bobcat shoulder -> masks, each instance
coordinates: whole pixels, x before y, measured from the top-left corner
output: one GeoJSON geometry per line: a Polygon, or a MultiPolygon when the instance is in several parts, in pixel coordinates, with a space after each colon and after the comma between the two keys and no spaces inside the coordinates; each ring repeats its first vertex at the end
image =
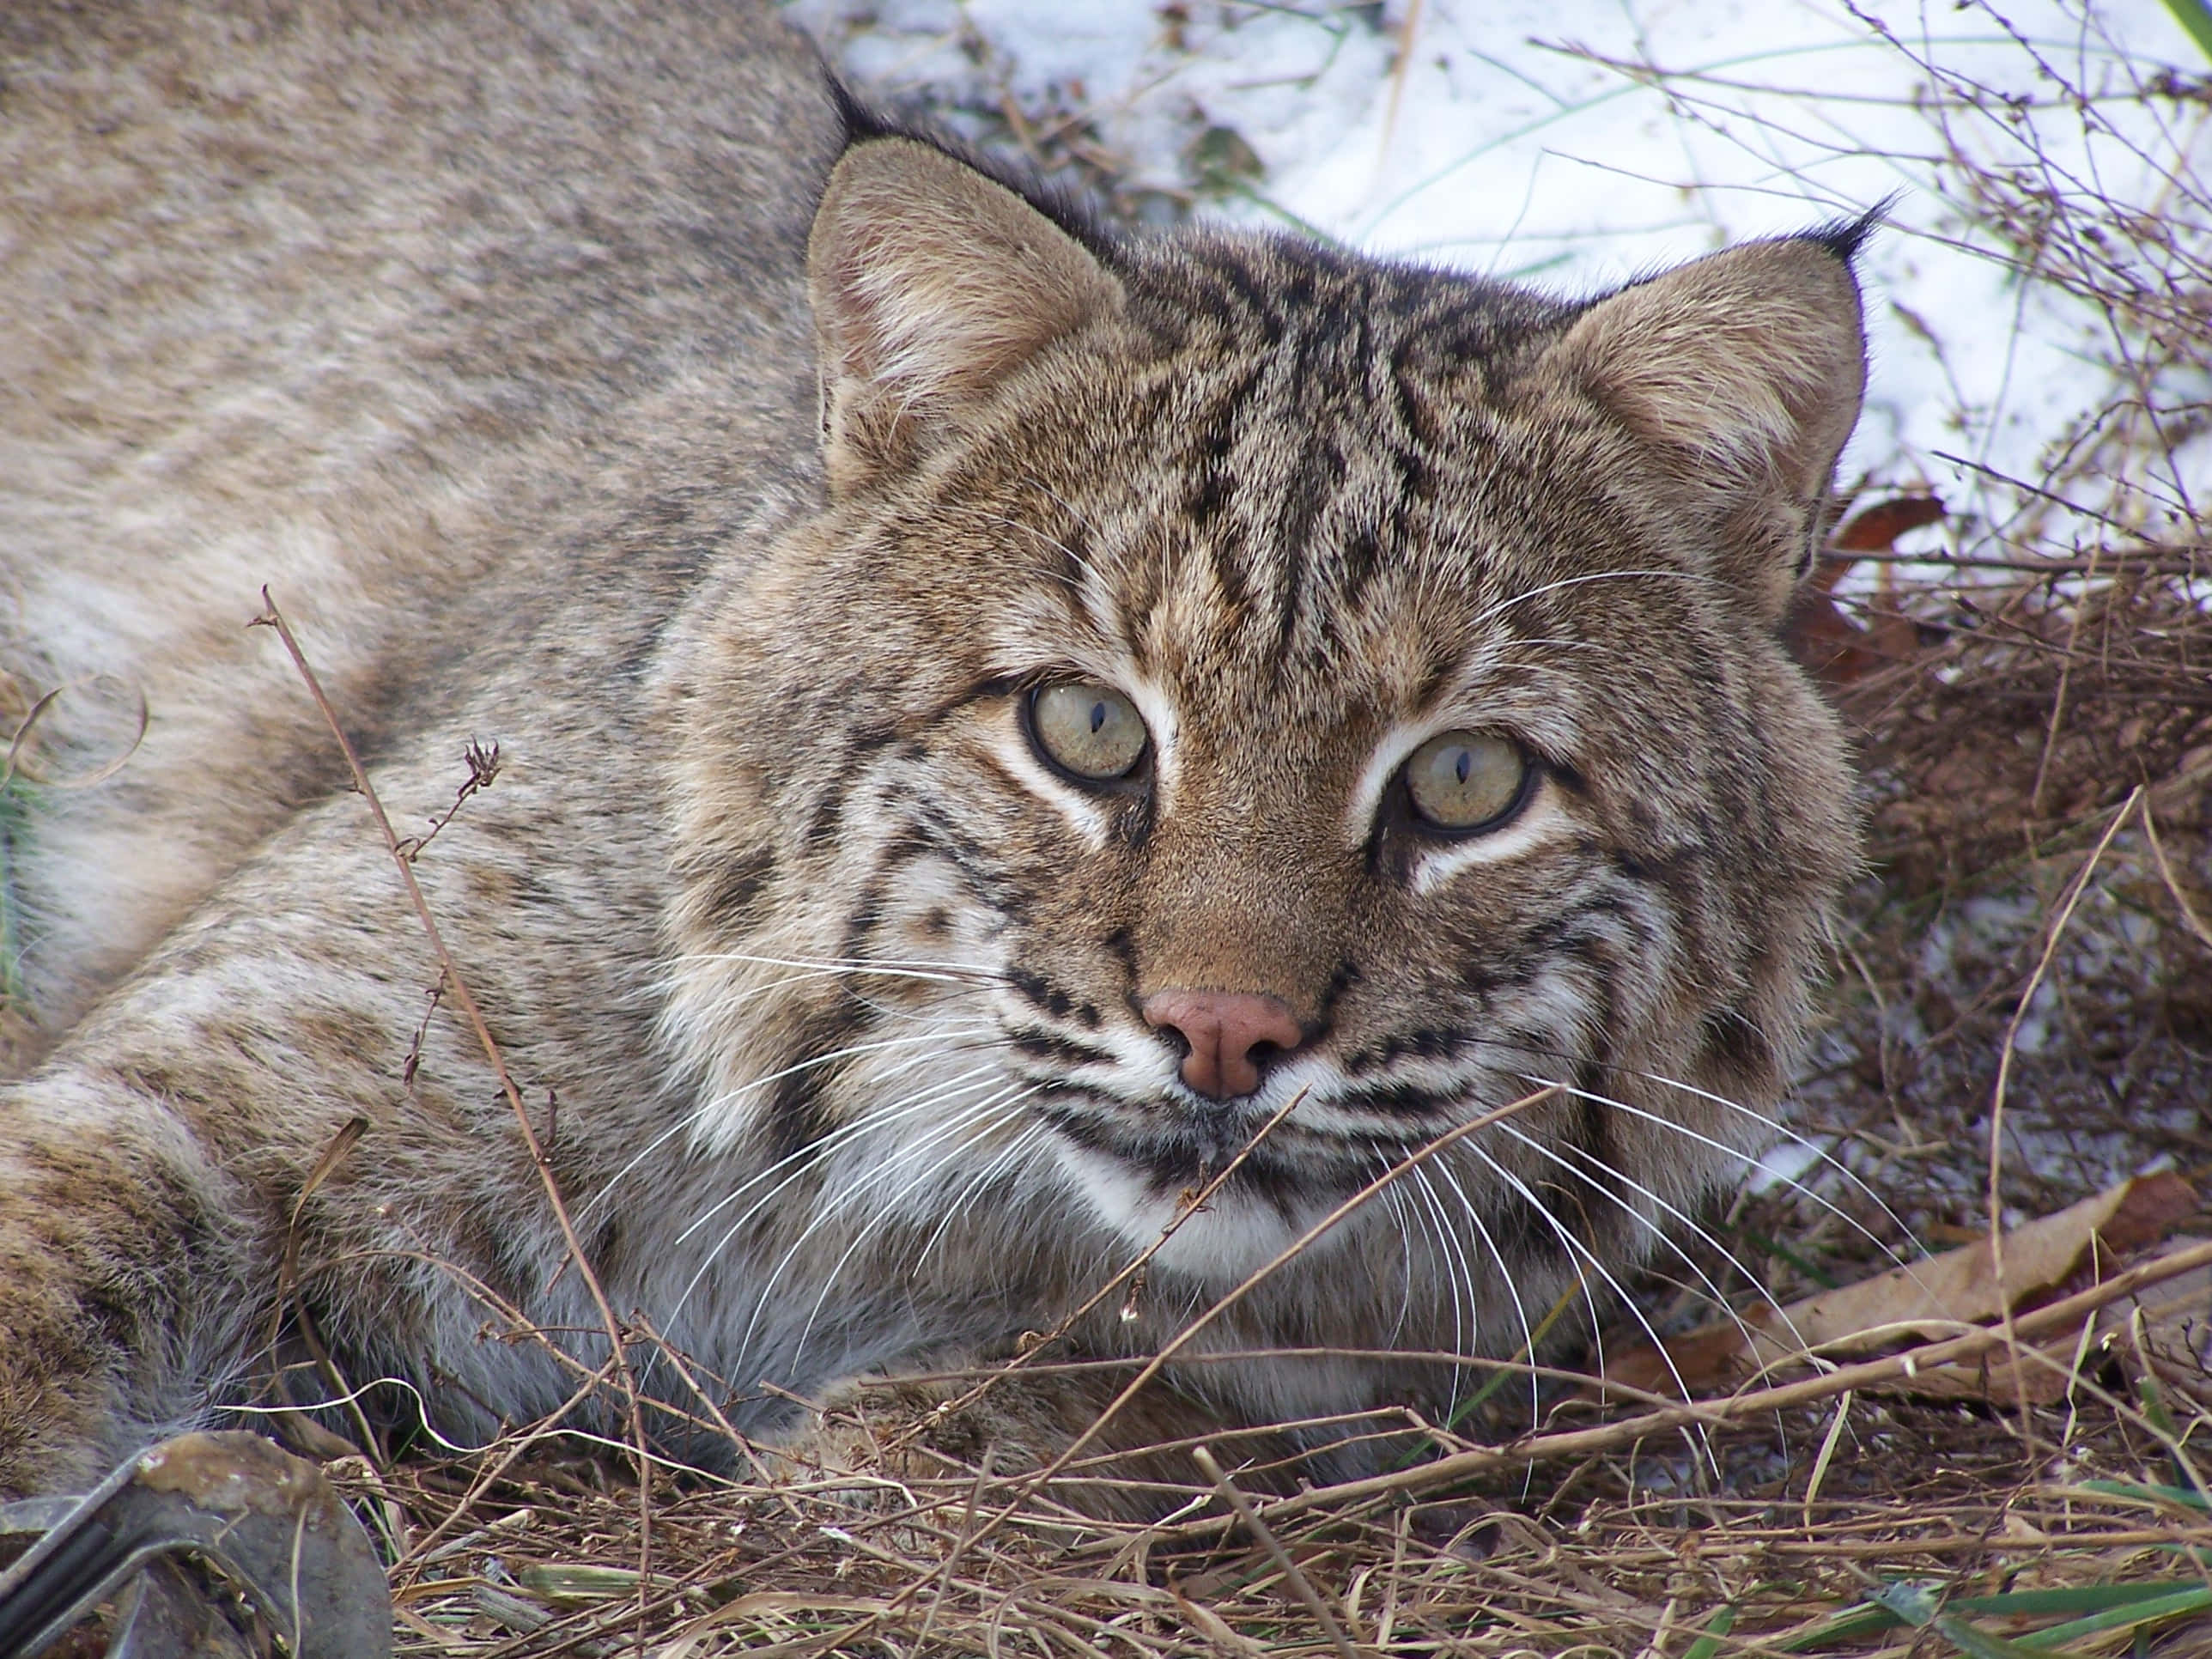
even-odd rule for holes
{"type": "MultiPolygon", "coordinates": [[[[65,1486],[157,1427],[246,1401],[306,1321],[348,1386],[463,1438],[560,1408],[607,1346],[529,1149],[298,677],[255,617],[264,584],[290,618],[392,813],[416,827],[453,805],[471,741],[497,742],[501,765],[413,860],[458,967],[545,1133],[551,1174],[617,1315],[671,1346],[746,1434],[788,1433],[794,1395],[1000,1350],[1060,1322],[1169,1227],[1137,1297],[1066,1326],[1079,1357],[1152,1352],[1257,1269],[1290,1255],[1188,1343],[1120,1443],[1178,1422],[1256,1425],[1394,1407],[1449,1413],[1468,1357],[1512,1352],[1568,1287],[1613,1283],[1759,1146],[1800,1034],[1825,911],[1856,857],[1839,736],[1775,630],[1816,541],[1863,376],[1850,230],[1747,245],[1587,301],[1226,229],[1131,236],[851,107],[799,41],[752,4],[358,9],[327,4],[18,9],[0,70],[0,556],[16,599],[0,662],[27,730],[3,817],[13,1079],[0,1095],[0,1492],[65,1486]],[[1243,1156],[1202,1210],[1182,1201],[1243,1156]]],[[[1095,1404],[1073,1389],[1032,1394],[1006,1431],[1037,1456],[1095,1404]]],[[[1286,1430],[1320,1473],[1359,1468],[1356,1438],[1286,1430]]]]}

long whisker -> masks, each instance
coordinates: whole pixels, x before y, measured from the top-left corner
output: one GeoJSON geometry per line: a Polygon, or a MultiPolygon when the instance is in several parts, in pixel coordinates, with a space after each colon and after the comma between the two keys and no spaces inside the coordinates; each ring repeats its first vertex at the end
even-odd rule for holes
{"type": "MultiPolygon", "coordinates": [[[[1499,1125],[1507,1133],[1596,1188],[1670,1250],[1697,1277],[1708,1295],[1735,1327],[1755,1361],[1760,1346],[1749,1327],[1695,1259],[1666,1231],[1602,1183],[1591,1182],[1563,1157],[1509,1125],[1499,1125]]],[[[1649,1187],[1582,1147],[1570,1145],[1569,1149],[1600,1173],[1617,1179],[1657,1206],[1694,1236],[1711,1246],[1754,1285],[1759,1280],[1712,1233],[1649,1187]]],[[[1802,1347],[1807,1346],[1801,1334],[1784,1314],[1791,1338],[1802,1347]]]]}
{"type": "MultiPolygon", "coordinates": [[[[979,1066],[934,1085],[919,1096],[881,1108],[781,1157],[726,1194],[690,1223],[677,1240],[679,1244],[757,1185],[791,1164],[799,1166],[733,1222],[732,1231],[743,1226],[757,1212],[805,1173],[807,1166],[867,1133],[901,1123],[940,1103],[971,1079],[999,1076],[997,1066],[979,1066]]],[[[717,1252],[731,1236],[727,1232],[716,1246],[717,1252]]]]}
{"type": "MultiPolygon", "coordinates": [[[[1501,1048],[1520,1054],[1576,1066],[1591,1065],[1601,1070],[1672,1089],[1742,1116],[1806,1151],[1871,1202],[1908,1239],[1912,1232],[1875,1189],[1828,1151],[1773,1116],[1723,1096],[1662,1073],[1505,1039],[1476,1036],[1470,1039],[1477,1046],[1501,1048]]],[[[1600,1103],[1609,1104],[1683,1133],[1746,1164],[1755,1167],[1758,1160],[1741,1150],[1696,1133],[1683,1126],[1622,1103],[1576,1090],[1600,1103]]],[[[1867,1238],[1887,1253],[1893,1265],[1905,1264],[1869,1232],[1867,1238]]],[[[1819,1196],[1800,1183],[1792,1183],[1796,1189],[1820,1202],[1819,1196]]]]}
{"type": "MultiPolygon", "coordinates": [[[[726,1370],[733,1379],[740,1380],[757,1333],[782,1275],[816,1231],[833,1218],[837,1205],[834,1200],[820,1208],[772,1268],[754,1295],[754,1309],[726,1370]]],[[[677,1305],[679,1313],[722,1252],[751,1218],[803,1171],[797,1171],[759,1200],[721,1234],[690,1279],[677,1305]]],[[[940,1135],[956,1133],[988,1115],[992,1103],[984,1101],[961,1109],[917,1144],[927,1146],[940,1135]]]]}
{"type": "Polygon", "coordinates": [[[925,1267],[951,1226],[967,1209],[978,1194],[984,1190],[1030,1146],[1049,1133],[1049,1126],[1041,1120],[1033,1122],[1010,1143],[1006,1149],[972,1179],[951,1204],[915,1260],[917,1267],[925,1267]]]}
{"type": "MultiPolygon", "coordinates": [[[[1514,1188],[1557,1235],[1571,1260],[1577,1255],[1598,1274],[1631,1314],[1665,1364],[1683,1400],[1695,1398],[1659,1335],[1621,1284],[1593,1251],[1578,1240],[1529,1187],[1484,1148],[1470,1140],[1466,1143],[1468,1152],[1483,1161],[1500,1178],[1514,1188]]],[[[1601,1316],[1586,1277],[1583,1286],[1591,1310],[1593,1340],[1600,1375],[1606,1370],[1601,1316]]],[[[1718,1466],[1707,1437],[1700,1428],[1697,1436],[1718,1479],[1718,1466]]]]}
{"type": "Polygon", "coordinates": [[[1381,1197],[1388,1210],[1395,1220],[1401,1235],[1402,1270],[1401,1309],[1393,1329],[1391,1341],[1388,1346],[1395,1346],[1403,1337],[1411,1317],[1413,1292],[1412,1254],[1413,1244],[1404,1194],[1395,1187],[1386,1189],[1381,1197]]]}
{"type": "MultiPolygon", "coordinates": [[[[751,1091],[835,1060],[902,1046],[918,1045],[950,1033],[986,1029],[989,1022],[963,1020],[933,1031],[842,1048],[801,1061],[778,1072],[694,1104],[646,1143],[639,1152],[610,1176],[602,1188],[576,1212],[580,1224],[612,1198],[615,1188],[647,1158],[658,1152],[672,1139],[693,1128],[709,1114],[726,1108],[751,1091]]],[[[948,1042],[942,1048],[915,1057],[913,1062],[890,1073],[894,1077],[941,1054],[978,1052],[988,1046],[948,1042]]]]}
{"type": "MultiPolygon", "coordinates": [[[[752,1315],[737,1347],[732,1375],[744,1378],[757,1331],[784,1273],[817,1231],[837,1218],[842,1204],[859,1189],[850,1184],[824,1201],[773,1267],[759,1291],[752,1315]]],[[[897,1150],[900,1156],[914,1156],[949,1138],[955,1138],[989,1117],[1006,1103],[1009,1092],[1002,1090],[1000,1093],[969,1105],[897,1150]]],[[[793,1356],[801,1349],[822,1304],[818,1297],[793,1356]]],[[[867,1234],[865,1227],[838,1262],[839,1270],[867,1234]]],[[[833,1271],[824,1286],[823,1297],[836,1273],[833,1271]]],[[[962,1148],[956,1146],[952,1155],[957,1156],[962,1148]]],[[[912,1189],[911,1182],[898,1196],[912,1189]]]]}
{"type": "Polygon", "coordinates": [[[970,963],[921,958],[813,958],[779,957],[732,951],[682,953],[668,959],[674,963],[738,963],[796,969],[801,978],[842,975],[904,977],[963,984],[975,982],[1005,983],[1005,973],[970,963]]]}
{"type": "MultiPolygon", "coordinates": [[[[1570,1085],[1557,1085],[1568,1093],[1666,1128],[1743,1164],[1747,1169],[1759,1167],[1759,1158],[1667,1118],[1628,1103],[1570,1085]]],[[[1911,1264],[1858,1220],[1802,1181],[1791,1181],[1790,1187],[1854,1230],[1886,1256],[1894,1267],[1909,1270],[1911,1264]]],[[[1909,1238],[1911,1234],[1899,1218],[1856,1176],[1812,1143],[1784,1129],[1782,1133],[1819,1155],[1873,1199],[1881,1211],[1909,1238]]],[[[1654,1075],[1649,1080],[1679,1088],[1700,1097],[1743,1111],[1771,1127],[1781,1128],[1777,1123],[1720,1097],[1654,1075]]]]}
{"type": "MultiPolygon", "coordinates": [[[[908,1196],[927,1184],[939,1171],[972,1150],[972,1139],[963,1136],[941,1157],[878,1204],[870,1218],[857,1229],[851,1242],[823,1278],[821,1289],[791,1351],[790,1362],[795,1368],[837,1279],[886,1217],[894,1214],[908,1196]]],[[[1041,1091],[1035,1086],[988,1103],[994,1115],[988,1122],[976,1116],[967,1120],[970,1126],[981,1123],[982,1135],[988,1135],[1010,1121],[1018,1121],[1019,1114],[1013,1109],[1019,1103],[1041,1091]]]]}
{"type": "Polygon", "coordinates": [[[1468,626],[1479,629],[1515,606],[1528,603],[1553,592],[1584,584],[1627,579],[1650,578],[1686,581],[1711,580],[1698,574],[1680,569],[1632,569],[1595,573],[1557,580],[1505,598],[1479,612],[1468,626]]]}
{"type": "MultiPolygon", "coordinates": [[[[1480,1308],[1474,1276],[1455,1229],[1450,1228],[1426,1168],[1411,1170],[1413,1186],[1431,1210],[1440,1248],[1440,1262],[1449,1293],[1455,1352],[1471,1353],[1480,1342],[1480,1308]],[[1465,1317],[1462,1321],[1462,1297],[1465,1304],[1465,1317]]],[[[1446,1413],[1456,1413],[1464,1375],[1460,1368],[1453,1369],[1446,1413]]]]}
{"type": "MultiPolygon", "coordinates": [[[[981,521],[1018,531],[1064,556],[1080,571],[1093,580],[1101,580],[1098,570],[1085,556],[1062,542],[1027,523],[1006,515],[989,513],[979,508],[944,502],[938,507],[939,511],[952,511],[981,521]]],[[[1059,576],[1059,572],[1038,572],[1044,575],[1059,576]]]]}
{"type": "MultiPolygon", "coordinates": [[[[1512,1302],[1532,1366],[1537,1362],[1536,1338],[1517,1284],[1478,1208],[1468,1199],[1449,1161],[1438,1160],[1437,1169],[1454,1189],[1481,1241],[1495,1264],[1512,1302]]],[[[1540,1416],[1540,1398],[1536,1375],[1532,1368],[1528,1376],[1533,1425],[1540,1416]]]]}

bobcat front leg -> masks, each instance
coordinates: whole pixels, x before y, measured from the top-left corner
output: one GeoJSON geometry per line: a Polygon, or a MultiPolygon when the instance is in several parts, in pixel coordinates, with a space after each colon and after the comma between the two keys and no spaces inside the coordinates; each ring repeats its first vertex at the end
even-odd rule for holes
{"type": "Polygon", "coordinates": [[[255,1280],[252,1263],[272,1261],[268,1218],[252,1196],[204,1154],[181,1103],[160,1097],[148,1079],[55,1068],[0,1097],[0,1497],[79,1489],[130,1449],[204,1407],[210,1382],[228,1372],[257,1310],[244,1287],[255,1280]]]}
{"type": "MultiPolygon", "coordinates": [[[[59,1044],[40,1069],[0,1093],[0,1490],[59,1489],[178,1420],[240,1402],[237,1383],[293,1297],[313,1318],[349,1384],[401,1377],[448,1433],[478,1437],[556,1408],[599,1358],[588,1333],[596,1324],[507,1103],[471,1031],[432,1000],[441,969],[358,799],[343,795],[304,811],[213,895],[59,1044]],[[506,1342],[502,1308],[574,1338],[574,1360],[532,1342],[506,1342]],[[303,1200],[309,1174],[356,1119],[368,1129],[303,1200]]],[[[658,895],[649,885],[572,877],[562,849],[632,848],[648,874],[663,863],[611,815],[647,788],[625,775],[606,811],[572,787],[573,769],[548,763],[477,799],[416,868],[465,975],[534,1103],[558,1091],[558,1137],[548,1137],[557,1184],[579,1203],[648,1139],[659,1095],[648,1004],[626,990],[647,978],[658,895]]],[[[387,801],[451,799],[451,750],[385,769],[376,785],[387,801]]],[[[589,1245],[595,1262],[620,1249],[619,1229],[605,1214],[589,1245]]]]}

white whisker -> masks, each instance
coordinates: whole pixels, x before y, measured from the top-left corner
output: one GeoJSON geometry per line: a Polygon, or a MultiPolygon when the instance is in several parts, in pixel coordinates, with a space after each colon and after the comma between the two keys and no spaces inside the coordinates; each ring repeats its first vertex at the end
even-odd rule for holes
{"type": "MultiPolygon", "coordinates": [[[[1454,1352],[1462,1354],[1471,1353],[1480,1340],[1480,1306],[1475,1279],[1455,1231],[1449,1224],[1426,1167],[1419,1165],[1410,1170],[1414,1188],[1431,1209],[1439,1247],[1439,1261],[1449,1292],[1453,1321],[1454,1352]]],[[[1453,1368],[1446,1415],[1456,1413],[1464,1377],[1461,1368],[1453,1368]]]]}
{"type": "MultiPolygon", "coordinates": [[[[837,1279],[887,1216],[893,1215],[909,1195],[929,1183],[944,1168],[970,1152],[972,1142],[964,1136],[940,1158],[878,1205],[873,1214],[855,1231],[854,1237],[823,1278],[821,1289],[791,1351],[789,1363],[796,1366],[837,1279]]],[[[1020,1114],[1012,1108],[1040,1091],[1033,1087],[988,1103],[995,1115],[981,1125],[981,1134],[987,1136],[1010,1121],[1018,1121],[1020,1114]]],[[[980,1121],[972,1117],[968,1121],[972,1126],[980,1121]]]]}
{"type": "MultiPolygon", "coordinates": [[[[742,1382],[749,1366],[754,1338],[784,1273],[816,1232],[836,1218],[843,1203],[860,1188],[851,1183],[825,1198],[773,1267],[757,1293],[753,1313],[736,1348],[732,1376],[742,1382]]],[[[1009,1091],[1004,1091],[964,1107],[914,1140],[898,1148],[899,1156],[912,1156],[960,1134],[987,1119],[1006,1102],[1009,1091]]],[[[840,1268],[866,1235],[865,1229],[839,1262],[840,1268]]],[[[686,1299],[700,1278],[695,1274],[691,1287],[687,1287],[686,1299]]],[[[814,1316],[811,1313],[805,1329],[811,1331],[814,1316]]],[[[818,1297],[813,1314],[818,1314],[821,1302],[818,1297]]],[[[881,1174],[880,1169],[871,1169],[871,1176],[881,1174]]]]}
{"type": "MultiPolygon", "coordinates": [[[[960,1091],[960,1085],[973,1079],[999,1077],[996,1066],[978,1066],[936,1085],[921,1094],[877,1109],[802,1146],[776,1160],[722,1197],[686,1227],[677,1241],[680,1244],[738,1199],[788,1164],[799,1166],[732,1224],[733,1230],[744,1224],[763,1206],[804,1173],[807,1162],[826,1157],[863,1135],[900,1123],[940,1103],[947,1096],[960,1091]]],[[[716,1248],[728,1241],[726,1233],[716,1248]]]]}
{"type": "MultiPolygon", "coordinates": [[[[836,1060],[938,1040],[950,1032],[988,1029],[988,1021],[965,1021],[933,1031],[841,1048],[797,1063],[777,1073],[698,1103],[649,1139],[637,1153],[612,1173],[599,1191],[575,1212],[580,1224],[611,1198],[615,1187],[673,1138],[696,1127],[708,1114],[720,1110],[750,1091],[809,1069],[836,1060]]],[[[918,1056],[889,1074],[894,1078],[939,1055],[982,1051],[986,1045],[952,1042],[939,1049],[918,1056]]]]}
{"type": "MultiPolygon", "coordinates": [[[[1581,1243],[1529,1187],[1485,1149],[1471,1140],[1465,1143],[1470,1153],[1481,1159],[1502,1180],[1512,1187],[1557,1235],[1572,1262],[1577,1256],[1599,1275],[1634,1319],[1662,1358],[1684,1401],[1695,1398],[1659,1335],[1621,1284],[1592,1250],[1581,1243]]],[[[1591,1311],[1593,1342],[1600,1376],[1606,1368],[1600,1312],[1585,1277],[1582,1285],[1591,1311]]],[[[1709,1437],[1700,1428],[1697,1437],[1718,1479],[1718,1462],[1711,1448],[1709,1437]]]]}
{"type": "Polygon", "coordinates": [[[925,1266],[951,1227],[979,1194],[1030,1146],[1050,1133],[1050,1126],[1041,1120],[1031,1123],[995,1158],[974,1177],[951,1205],[916,1259],[917,1270],[925,1266]]]}
{"type": "MultiPolygon", "coordinates": [[[[1760,1346],[1749,1327],[1694,1258],[1663,1229],[1601,1183],[1590,1182],[1556,1152],[1530,1138],[1510,1125],[1502,1124],[1499,1128],[1600,1191],[1671,1251],[1696,1276],[1711,1298],[1735,1327],[1746,1346],[1747,1352],[1756,1358],[1760,1346]]],[[[1571,1146],[1568,1148],[1602,1174],[1614,1177],[1656,1205],[1697,1237],[1709,1244],[1751,1283],[1757,1285],[1757,1277],[1706,1229],[1650,1188],[1583,1148],[1571,1146]]],[[[1806,1344],[1792,1321],[1789,1334],[1802,1347],[1806,1344]]]]}
{"type": "Polygon", "coordinates": [[[1523,1336],[1532,1369],[1528,1377],[1533,1425],[1541,1413],[1538,1383],[1533,1368],[1537,1360],[1536,1338],[1516,1282],[1477,1206],[1470,1202],[1449,1161],[1441,1158],[1436,1163],[1439,1172],[1449,1182],[1497,1267],[1513,1304],[1523,1336]]]}
{"type": "MultiPolygon", "coordinates": [[[[1715,1094],[1659,1076],[1637,1073],[1648,1080],[1665,1085],[1745,1114],[1814,1153],[1858,1187],[1908,1238],[1912,1236],[1899,1218],[1851,1171],[1814,1145],[1766,1117],[1715,1094]]],[[[1725,1155],[1751,1169],[1759,1166],[1758,1158],[1662,1115],[1571,1085],[1556,1084],[1564,1091],[1662,1127],[1725,1155]]],[[[1910,1268],[1910,1263],[1858,1220],[1802,1182],[1792,1182],[1792,1188],[1859,1233],[1897,1267],[1910,1268]]],[[[1524,1075],[1522,1080],[1540,1083],[1545,1080],[1524,1075]]]]}

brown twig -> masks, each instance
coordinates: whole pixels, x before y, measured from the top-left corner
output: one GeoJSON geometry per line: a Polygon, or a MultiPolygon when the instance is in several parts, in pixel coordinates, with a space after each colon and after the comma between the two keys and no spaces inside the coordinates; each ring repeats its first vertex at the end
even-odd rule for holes
{"type": "MultiPolygon", "coordinates": [[[[2117,833],[2143,794],[2140,784],[2129,795],[2084,862],[2048,933],[2045,946],[2000,1043],[1997,1072],[1991,1098],[1987,1173],[1987,1203],[1991,1271],[2002,1315],[2002,1328],[2008,1344],[2014,1344],[2014,1311],[2005,1285],[2003,1209],[2001,1193],[2004,1112],[2012,1062],[2020,1031],[2081,898],[2087,890],[2096,868],[2117,833]]],[[[2024,1443],[2033,1446],[2027,1395],[2016,1357],[2014,1360],[2015,1391],[2019,1397],[2024,1443]]]]}
{"type": "Polygon", "coordinates": [[[957,1412],[974,1405],[994,1384],[1014,1371],[1027,1367],[1124,1284],[1131,1285],[1133,1297],[1149,1264],[1188,1221],[1205,1208],[1261,1146],[1305,1098],[1306,1091],[1301,1089],[1251,1135],[1246,1143],[1220,1170],[1188,1194],[1158,1234],[1134,1259],[1096,1289],[1091,1297],[1056,1322],[1053,1328],[1021,1352],[985,1374],[973,1387],[947,1405],[948,1412],[957,1412]]]}
{"type": "Polygon", "coordinates": [[[621,1326],[571,1219],[547,1153],[501,1050],[444,940],[414,872],[413,866],[334,707],[266,585],[263,586],[264,611],[247,626],[272,628],[289,655],[344,757],[354,785],[374,818],[441,969],[441,981],[471,1025],[510,1106],[568,1251],[601,1317],[611,1345],[611,1359],[626,1392],[635,1449],[639,1482],[641,1584],[649,1577],[651,1536],[651,1465],[638,1387],[629,1364],[621,1326]]]}
{"type": "Polygon", "coordinates": [[[500,745],[495,740],[487,745],[472,737],[464,749],[463,758],[469,769],[469,776],[458,787],[453,801],[442,814],[432,817],[429,829],[422,836],[402,838],[394,850],[411,863],[457,816],[471,795],[489,787],[496,781],[501,764],[500,745]]]}
{"type": "Polygon", "coordinates": [[[1044,1468],[1026,1477],[1012,1499],[994,1513],[975,1534],[956,1546],[956,1556],[992,1534],[1014,1513],[1023,1501],[1068,1467],[1123,1408],[1201,1333],[1264,1282],[1401,1176],[1431,1160],[1451,1146],[1561,1092],[1558,1085],[1547,1086],[1458,1125],[1412,1152],[1354,1193],[1214,1303],[1155,1353],[1087,1426],[1044,1468]]]}
{"type": "Polygon", "coordinates": [[[1248,1497],[1236,1486],[1206,1445],[1200,1444],[1191,1449],[1191,1457],[1215,1489],[1262,1547],[1279,1571],[1342,1659],[1357,1659],[1355,1650],[1320,1594],[1256,1511],[1248,1497]]]}
{"type": "Polygon", "coordinates": [[[1479,1449],[1384,1475],[1316,1488],[1271,1502],[1264,1513],[1273,1520],[1320,1506],[1343,1507],[1378,1497],[1442,1485],[1492,1471],[1616,1449],[1661,1433],[1693,1425],[1722,1426],[1855,1391],[1877,1389],[1924,1370],[1972,1359],[2027,1337],[2065,1329],[2103,1307],[2212,1263],[2212,1242],[2187,1248],[2130,1269],[2096,1286],[2017,1317],[2010,1335],[2001,1327],[1986,1328],[1802,1380],[1718,1400],[1688,1402],[1591,1428],[1538,1436],[1500,1447],[1479,1449]]]}

